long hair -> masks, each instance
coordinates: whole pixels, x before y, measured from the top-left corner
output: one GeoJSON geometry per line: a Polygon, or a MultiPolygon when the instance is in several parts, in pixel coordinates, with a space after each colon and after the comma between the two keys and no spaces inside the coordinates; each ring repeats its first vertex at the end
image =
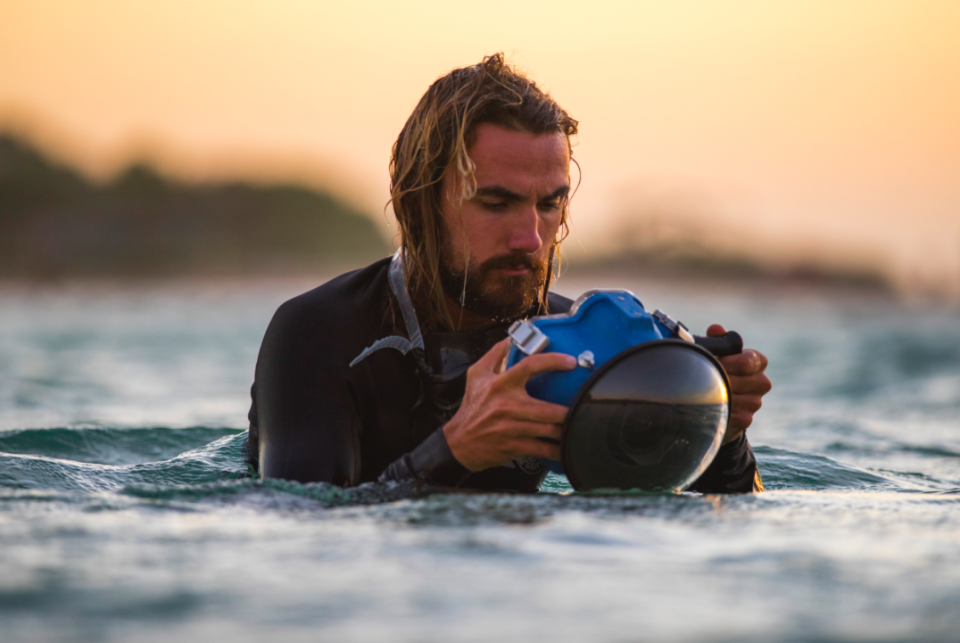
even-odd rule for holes
{"type": "MultiPolygon", "coordinates": [[[[459,175],[463,199],[471,199],[476,188],[475,167],[467,152],[477,127],[485,123],[534,134],[562,133],[566,137],[572,160],[571,137],[577,133],[578,123],[532,81],[506,63],[502,53],[485,57],[479,64],[454,70],[435,81],[420,100],[393,145],[390,165],[391,183],[391,203],[399,226],[408,290],[425,330],[435,330],[440,324],[454,328],[440,279],[441,245],[445,238],[441,213],[443,177],[449,168],[459,175]]],[[[552,279],[553,261],[557,245],[567,235],[568,202],[565,198],[561,214],[560,234],[552,242],[547,277],[541,293],[541,308],[546,309],[547,292],[552,279]]]]}

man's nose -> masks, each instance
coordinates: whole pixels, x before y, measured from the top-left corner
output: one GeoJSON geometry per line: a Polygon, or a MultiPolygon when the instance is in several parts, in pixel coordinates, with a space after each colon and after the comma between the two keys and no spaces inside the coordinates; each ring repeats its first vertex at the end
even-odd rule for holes
{"type": "Polygon", "coordinates": [[[539,233],[539,215],[536,206],[531,206],[520,209],[515,215],[509,243],[509,250],[517,250],[528,253],[534,253],[542,247],[542,240],[539,233]]]}

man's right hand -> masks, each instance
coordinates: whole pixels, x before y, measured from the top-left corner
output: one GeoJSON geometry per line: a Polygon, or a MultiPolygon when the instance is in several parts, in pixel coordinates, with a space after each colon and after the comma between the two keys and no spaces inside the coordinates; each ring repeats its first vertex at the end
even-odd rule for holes
{"type": "Polygon", "coordinates": [[[459,410],[443,428],[443,433],[454,456],[467,470],[478,471],[504,464],[523,456],[534,456],[560,460],[560,445],[537,439],[543,437],[559,441],[567,407],[535,399],[528,395],[525,385],[532,376],[542,372],[554,370],[571,370],[576,367],[576,358],[560,353],[545,353],[528,356],[509,369],[498,372],[509,351],[511,339],[507,338],[494,346],[468,370],[465,393],[459,410]]]}

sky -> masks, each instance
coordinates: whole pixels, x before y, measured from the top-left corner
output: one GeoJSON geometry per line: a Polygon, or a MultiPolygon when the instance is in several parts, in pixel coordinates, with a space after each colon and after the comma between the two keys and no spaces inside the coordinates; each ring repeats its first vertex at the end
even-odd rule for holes
{"type": "Polygon", "coordinates": [[[105,178],[134,158],[147,158],[172,175],[193,179],[232,177],[299,180],[331,189],[369,212],[390,236],[386,203],[390,146],[419,97],[437,76],[501,50],[581,122],[574,153],[583,172],[573,208],[575,234],[567,244],[568,255],[593,257],[674,234],[699,236],[718,247],[779,267],[808,262],[836,269],[879,271],[904,289],[960,294],[960,2],[861,0],[555,2],[362,2],[211,0],[0,0],[0,128],[27,133],[57,157],[80,165],[93,176],[105,178]]]}

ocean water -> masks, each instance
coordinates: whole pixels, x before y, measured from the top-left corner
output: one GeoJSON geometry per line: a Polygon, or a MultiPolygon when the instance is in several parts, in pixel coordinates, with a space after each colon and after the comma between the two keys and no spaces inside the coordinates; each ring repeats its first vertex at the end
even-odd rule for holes
{"type": "Polygon", "coordinates": [[[279,302],[313,285],[309,281],[176,283],[133,286],[93,284],[0,287],[0,641],[122,641],[300,640],[377,641],[933,641],[960,640],[960,311],[946,307],[909,307],[875,294],[790,288],[649,283],[624,277],[562,279],[558,289],[573,296],[591,287],[626,287],[701,333],[709,322],[724,322],[769,356],[774,389],[749,432],[768,491],[746,496],[572,494],[564,479],[552,476],[541,495],[453,493],[401,485],[348,488],[251,479],[240,460],[253,367],[263,330],[279,302]]]}

